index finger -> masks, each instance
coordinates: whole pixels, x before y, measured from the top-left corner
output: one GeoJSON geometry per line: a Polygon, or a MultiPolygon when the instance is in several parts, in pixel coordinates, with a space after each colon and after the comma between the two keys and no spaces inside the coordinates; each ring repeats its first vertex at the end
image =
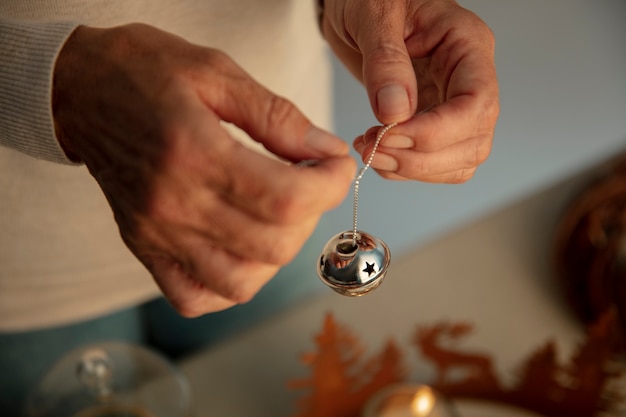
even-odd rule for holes
{"type": "Polygon", "coordinates": [[[239,145],[234,151],[232,157],[235,164],[228,171],[221,185],[217,185],[226,200],[256,218],[277,223],[293,223],[312,216],[319,216],[324,212],[334,208],[342,202],[347,194],[356,170],[356,162],[349,156],[339,156],[322,159],[313,165],[306,167],[291,165],[272,159],[239,145]]]}
{"type": "Polygon", "coordinates": [[[401,122],[407,120],[417,107],[417,84],[410,57],[405,44],[406,18],[406,2],[372,2],[364,2],[351,14],[352,18],[348,23],[349,29],[362,55],[362,65],[363,81],[367,91],[371,106],[377,118],[383,123],[401,122]]]}

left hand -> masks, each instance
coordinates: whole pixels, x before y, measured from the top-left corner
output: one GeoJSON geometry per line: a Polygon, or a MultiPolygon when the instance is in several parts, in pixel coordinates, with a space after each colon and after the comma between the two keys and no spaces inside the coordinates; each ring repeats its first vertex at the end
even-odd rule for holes
{"type": "MultiPolygon", "coordinates": [[[[400,1],[378,0],[326,0],[322,26],[323,33],[335,53],[348,69],[365,85],[375,115],[382,124],[399,123],[383,139],[372,164],[379,174],[388,179],[411,179],[431,182],[454,183],[465,182],[473,176],[476,169],[489,155],[499,110],[498,85],[494,60],[495,41],[492,32],[481,19],[452,0],[414,0],[400,1]],[[421,115],[416,112],[433,105],[437,106],[421,115]]],[[[354,141],[354,146],[365,162],[372,150],[378,127],[373,127],[354,141]]]]}
{"type": "Polygon", "coordinates": [[[296,256],[325,212],[337,206],[348,193],[356,168],[344,142],[314,126],[295,105],[263,87],[224,52],[190,43],[175,35],[145,24],[131,24],[111,28],[77,27],[63,47],[54,67],[53,112],[59,142],[74,161],[84,162],[108,200],[124,242],[139,261],[144,265],[173,307],[183,316],[194,317],[249,301],[279,270],[296,256]],[[224,129],[224,122],[237,125],[276,156],[293,163],[313,159],[318,163],[303,168],[264,156],[240,144],[224,129]]]}

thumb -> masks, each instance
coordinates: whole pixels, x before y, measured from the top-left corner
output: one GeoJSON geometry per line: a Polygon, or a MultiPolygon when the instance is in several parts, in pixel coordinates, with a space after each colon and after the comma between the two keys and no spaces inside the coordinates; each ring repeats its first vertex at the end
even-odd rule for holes
{"type": "Polygon", "coordinates": [[[234,62],[230,61],[227,65],[223,65],[224,74],[218,94],[206,94],[207,101],[220,118],[236,125],[271,152],[288,160],[297,161],[348,155],[349,145],[339,138],[314,126],[292,102],[275,94],[257,82],[234,62]]]}
{"type": "Polygon", "coordinates": [[[404,42],[404,36],[406,15],[405,2],[390,2],[384,1],[378,3],[375,9],[366,11],[371,15],[360,21],[369,23],[357,25],[355,40],[363,58],[363,79],[373,111],[379,121],[385,124],[407,121],[414,114],[417,108],[417,84],[412,63],[404,42]]]}

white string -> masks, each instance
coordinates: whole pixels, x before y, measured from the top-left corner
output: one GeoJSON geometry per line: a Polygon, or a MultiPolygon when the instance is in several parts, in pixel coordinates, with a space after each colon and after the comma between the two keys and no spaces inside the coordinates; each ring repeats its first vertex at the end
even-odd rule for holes
{"type": "MultiPolygon", "coordinates": [[[[376,152],[383,137],[391,128],[395,127],[399,123],[393,123],[383,126],[378,132],[374,146],[365,166],[361,168],[354,180],[353,215],[353,234],[352,238],[354,247],[357,243],[357,231],[358,209],[359,190],[360,182],[365,172],[370,166],[374,158],[376,152]]],[[[424,113],[432,109],[435,105],[431,105],[417,113],[418,114],[424,113]]]]}
{"type": "Polygon", "coordinates": [[[371,153],[365,166],[361,168],[354,180],[353,214],[353,245],[357,245],[357,231],[358,209],[359,188],[360,182],[365,172],[370,166],[372,162],[379,145],[382,138],[389,130],[397,125],[397,123],[393,123],[383,127],[379,131],[371,153]]]}

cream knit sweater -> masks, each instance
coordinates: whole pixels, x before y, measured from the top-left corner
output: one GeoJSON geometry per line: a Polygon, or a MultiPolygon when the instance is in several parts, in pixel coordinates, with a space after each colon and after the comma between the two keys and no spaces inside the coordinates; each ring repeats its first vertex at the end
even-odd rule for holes
{"type": "Polygon", "coordinates": [[[0,5],[0,146],[0,212],[0,331],[27,330],[68,323],[93,317],[147,300],[159,293],[149,275],[123,244],[109,208],[97,185],[84,167],[71,165],[61,150],[54,136],[50,105],[51,77],[56,55],[77,24],[105,27],[134,22],[143,22],[177,34],[193,42],[221,49],[227,53],[264,85],[295,102],[316,124],[329,127],[329,91],[330,71],[325,44],[318,33],[313,0],[1,0],[0,5]]]}

